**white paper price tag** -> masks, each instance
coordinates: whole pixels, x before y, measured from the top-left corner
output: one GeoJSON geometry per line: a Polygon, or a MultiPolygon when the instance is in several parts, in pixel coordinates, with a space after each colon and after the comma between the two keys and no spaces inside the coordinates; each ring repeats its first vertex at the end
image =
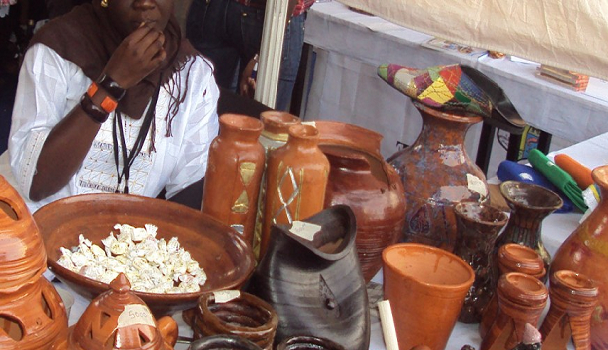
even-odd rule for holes
{"type": "Polygon", "coordinates": [[[225,303],[240,297],[240,291],[238,290],[222,290],[224,291],[219,291],[213,292],[214,297],[215,299],[215,303],[225,303]]]}
{"type": "Polygon", "coordinates": [[[470,174],[467,174],[468,189],[471,191],[479,193],[482,197],[486,197],[488,195],[488,191],[486,186],[484,182],[478,177],[474,175],[470,174]]]}
{"type": "Polygon", "coordinates": [[[309,241],[313,241],[314,236],[317,232],[321,231],[321,226],[315,224],[299,221],[294,221],[290,230],[290,232],[300,237],[309,241]]]}
{"type": "Polygon", "coordinates": [[[156,326],[152,315],[148,307],[144,305],[138,304],[129,304],[131,305],[126,305],[124,311],[120,315],[118,319],[118,328],[121,328],[134,325],[148,325],[154,327],[156,326]]]}

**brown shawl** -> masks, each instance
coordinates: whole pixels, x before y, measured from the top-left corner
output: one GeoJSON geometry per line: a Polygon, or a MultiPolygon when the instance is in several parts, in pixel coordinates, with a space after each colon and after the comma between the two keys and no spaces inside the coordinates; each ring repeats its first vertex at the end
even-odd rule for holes
{"type": "MultiPolygon", "coordinates": [[[[109,22],[106,13],[107,9],[101,7],[99,1],[94,1],[93,4],[86,4],[75,7],[72,11],[65,15],[52,20],[43,26],[32,39],[30,45],[41,43],[56,51],[61,57],[79,66],[87,77],[94,81],[99,78],[106,64],[117,47],[122,42],[123,38],[109,22]]],[[[192,56],[199,54],[187,40],[182,40],[180,28],[173,14],[164,30],[167,57],[163,65],[149,75],[136,85],[129,89],[120,104],[123,112],[136,119],[141,117],[159,82],[163,85],[172,79],[173,73],[183,70],[186,61],[192,56]]],[[[174,100],[167,116],[167,136],[170,136],[170,124],[177,111],[182,100],[183,89],[178,88],[178,95],[172,94],[174,100]]]]}

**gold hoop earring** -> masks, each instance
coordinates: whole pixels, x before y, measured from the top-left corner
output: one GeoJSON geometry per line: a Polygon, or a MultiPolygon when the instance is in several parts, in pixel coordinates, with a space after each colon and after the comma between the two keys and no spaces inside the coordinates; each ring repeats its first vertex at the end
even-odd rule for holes
{"type": "Polygon", "coordinates": [[[106,8],[108,7],[108,0],[101,0],[101,7],[106,8]]]}

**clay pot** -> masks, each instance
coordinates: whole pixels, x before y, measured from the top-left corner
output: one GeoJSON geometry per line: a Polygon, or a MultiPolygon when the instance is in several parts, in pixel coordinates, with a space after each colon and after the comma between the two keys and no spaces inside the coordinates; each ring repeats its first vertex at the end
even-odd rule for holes
{"type": "Polygon", "coordinates": [[[444,349],[460,312],[465,297],[474,280],[475,275],[473,269],[460,258],[442,249],[420,244],[406,243],[392,245],[383,251],[384,273],[384,297],[389,300],[396,330],[399,349],[410,349],[414,346],[423,344],[434,350],[444,349]]]}
{"type": "Polygon", "coordinates": [[[58,338],[65,338],[67,330],[67,317],[64,305],[59,295],[51,283],[42,276],[47,267],[45,247],[37,226],[23,200],[18,193],[4,178],[0,176],[0,319],[0,349],[48,350],[58,338]]]}
{"type": "Polygon", "coordinates": [[[422,131],[413,145],[393,155],[387,160],[398,172],[404,187],[404,194],[407,202],[406,219],[403,232],[403,241],[408,242],[421,243],[438,247],[452,251],[456,242],[456,219],[452,208],[456,203],[468,201],[484,203],[490,198],[485,176],[469,157],[465,150],[464,141],[467,130],[474,124],[481,122],[482,118],[477,115],[444,113],[414,101],[414,105],[421,113],[423,120],[422,131]]]}
{"type": "Polygon", "coordinates": [[[343,146],[327,144],[320,146],[330,163],[330,171],[325,198],[325,207],[341,204],[348,205],[353,211],[357,220],[357,233],[356,246],[364,278],[366,282],[370,281],[382,266],[382,251],[388,246],[397,242],[401,234],[405,220],[404,213],[406,205],[403,195],[403,187],[395,170],[382,159],[370,153],[343,146]]]}
{"type": "Polygon", "coordinates": [[[319,132],[319,145],[341,145],[353,149],[370,153],[377,157],[383,158],[381,152],[381,144],[383,136],[375,131],[352,124],[342,122],[321,120],[311,122],[319,132]]]}
{"type": "Polygon", "coordinates": [[[211,142],[204,184],[202,211],[223,223],[233,227],[242,234],[245,241],[252,245],[253,239],[260,184],[265,164],[265,152],[258,140],[263,128],[262,122],[257,119],[245,116],[233,114],[224,114],[219,118],[220,126],[219,135],[211,142]]]}
{"type": "Polygon", "coordinates": [[[267,165],[266,198],[260,254],[262,258],[271,239],[270,234],[271,225],[285,223],[289,224],[295,221],[305,219],[317,213],[323,209],[325,193],[329,169],[329,162],[318,146],[318,131],[311,125],[294,125],[289,128],[289,137],[286,144],[270,153],[267,165]]]}
{"type": "Polygon", "coordinates": [[[250,280],[247,291],[267,301],[276,310],[279,320],[275,342],[279,343],[287,337],[304,334],[330,339],[350,350],[367,350],[370,342],[370,315],[366,286],[360,268],[355,248],[356,225],[354,214],[348,206],[338,205],[326,209],[302,222],[297,220],[292,224],[272,225],[272,239],[269,244],[267,253],[261,260],[250,280]]]}
{"type": "Polygon", "coordinates": [[[310,336],[294,336],[286,339],[276,346],[276,350],[345,350],[344,347],[328,339],[321,338],[310,336]]]}
{"type": "Polygon", "coordinates": [[[188,349],[189,350],[263,350],[254,343],[244,338],[234,335],[216,335],[203,338],[192,342],[188,349]]]}
{"type": "Polygon", "coordinates": [[[288,130],[290,126],[301,124],[300,118],[287,112],[273,111],[262,112],[260,118],[263,124],[264,128],[258,142],[265,148],[266,159],[263,174],[261,182],[257,207],[256,222],[253,241],[253,249],[255,257],[259,260],[261,246],[262,228],[264,217],[264,212],[266,200],[266,183],[267,163],[270,152],[282,146],[287,142],[288,136],[288,130]]]}
{"type": "Polygon", "coordinates": [[[498,298],[498,313],[496,318],[482,342],[480,350],[486,350],[511,349],[515,347],[523,341],[526,324],[537,325],[541,314],[545,307],[548,296],[547,290],[543,283],[534,277],[525,274],[514,272],[502,275],[499,280],[497,292],[498,298]]]}
{"type": "Polygon", "coordinates": [[[70,327],[67,350],[104,350],[111,349],[116,350],[120,349],[139,350],[172,350],[177,340],[178,334],[177,324],[170,316],[166,316],[156,321],[152,313],[145,303],[130,290],[130,283],[124,274],[120,273],[110,284],[111,289],[101,294],[91,302],[76,324],[70,327]]]}
{"type": "Polygon", "coordinates": [[[608,219],[608,166],[602,166],[592,170],[592,176],[595,182],[599,186],[601,194],[601,201],[593,211],[573,232],[564,242],[557,251],[551,266],[552,271],[565,270],[571,270],[585,275],[596,283],[599,291],[599,303],[591,321],[591,345],[593,349],[608,349],[608,247],[608,227],[606,223],[608,219]]]}
{"type": "Polygon", "coordinates": [[[497,240],[497,248],[508,243],[517,243],[534,249],[541,257],[548,272],[551,259],[549,252],[544,247],[541,235],[542,221],[549,215],[562,206],[563,202],[560,196],[554,192],[541,186],[528,183],[513,181],[506,181],[500,184],[500,190],[507,203],[511,210],[511,214],[508,222],[503,232],[497,240]]]}
{"type": "MultiPolygon", "coordinates": [[[[509,243],[499,247],[497,255],[498,277],[510,272],[517,272],[529,275],[542,281],[545,275],[546,271],[544,267],[544,263],[539,255],[531,248],[515,243],[509,243]]],[[[494,322],[498,311],[498,299],[495,292],[492,298],[482,313],[482,317],[479,328],[481,336],[483,339],[494,322]]]]}
{"type": "Polygon", "coordinates": [[[598,289],[594,282],[585,276],[568,270],[561,270],[553,273],[550,278],[550,308],[540,328],[544,345],[548,349],[565,349],[571,338],[576,350],[591,350],[590,333],[590,321],[598,300],[598,289]]]}
{"type": "Polygon", "coordinates": [[[277,315],[271,305],[251,294],[237,291],[227,291],[238,293],[238,297],[224,301],[224,296],[227,292],[220,291],[203,295],[199,300],[198,313],[193,327],[195,339],[220,334],[233,334],[249,340],[266,350],[272,350],[278,321],[277,315]]]}
{"type": "Polygon", "coordinates": [[[496,282],[494,270],[493,251],[498,234],[507,222],[508,216],[499,209],[474,202],[458,203],[454,208],[457,218],[457,224],[458,238],[454,253],[470,265],[475,272],[475,280],[466,297],[459,318],[459,322],[470,323],[480,323],[483,311],[494,295],[496,282]]]}

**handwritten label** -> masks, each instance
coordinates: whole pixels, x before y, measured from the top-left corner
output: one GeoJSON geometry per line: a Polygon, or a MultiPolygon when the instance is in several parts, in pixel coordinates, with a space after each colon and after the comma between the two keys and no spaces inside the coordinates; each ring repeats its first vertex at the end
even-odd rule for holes
{"type": "Polygon", "coordinates": [[[488,195],[487,188],[483,181],[478,177],[474,175],[470,174],[467,174],[468,189],[471,191],[479,193],[482,197],[486,197],[488,195]]]}
{"type": "Polygon", "coordinates": [[[216,303],[225,303],[240,297],[240,291],[238,290],[224,290],[222,291],[217,291],[213,293],[215,300],[216,303]]]}
{"type": "Polygon", "coordinates": [[[126,305],[124,310],[121,314],[118,319],[118,328],[128,327],[134,325],[148,325],[154,327],[156,327],[154,319],[148,307],[144,305],[138,304],[132,304],[130,305],[126,305]]]}
{"type": "Polygon", "coordinates": [[[290,230],[290,232],[300,237],[309,241],[313,241],[314,236],[317,232],[321,231],[321,226],[315,224],[299,221],[294,221],[290,230]]]}

